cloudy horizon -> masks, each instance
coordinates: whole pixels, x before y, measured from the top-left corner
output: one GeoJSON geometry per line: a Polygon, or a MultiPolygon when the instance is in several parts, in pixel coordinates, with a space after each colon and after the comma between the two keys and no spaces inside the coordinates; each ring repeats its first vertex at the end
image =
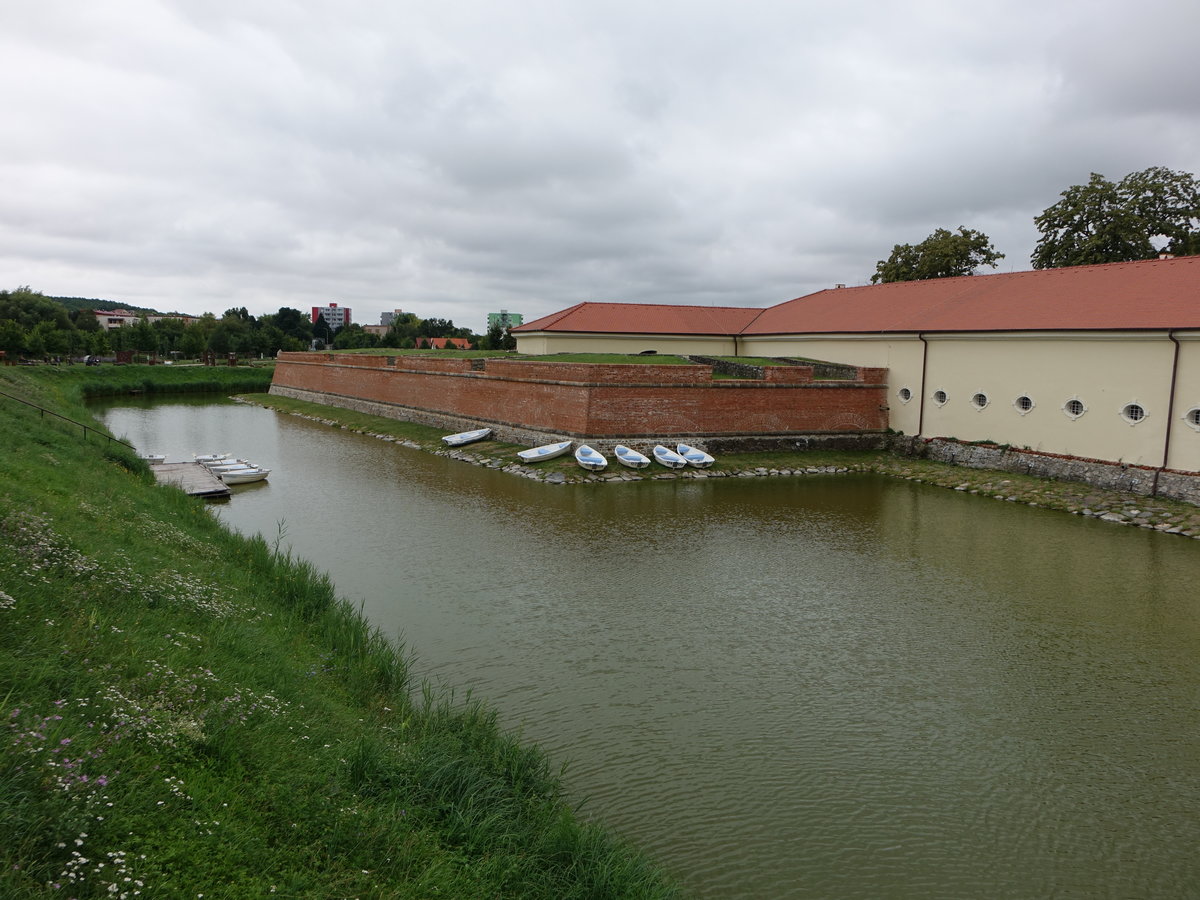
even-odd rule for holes
{"type": "Polygon", "coordinates": [[[101,5],[19,0],[0,14],[0,42],[11,73],[0,88],[7,127],[0,143],[5,195],[0,202],[0,286],[199,314],[243,306],[256,315],[337,301],[367,325],[395,307],[483,331],[487,312],[509,309],[531,319],[585,300],[764,307],[839,283],[864,284],[896,243],[918,243],[939,227],[981,229],[1005,255],[995,272],[1027,270],[1037,237],[1032,218],[1095,171],[1114,179],[1155,165],[1200,174],[1200,113],[1192,72],[1200,6],[1152,0],[1135,7],[1109,0],[1052,4],[1015,0],[969,15],[947,3],[852,0],[834,7],[749,0],[735,7],[702,0],[648,4],[533,0],[520,4],[289,0],[112,0],[101,5]]]}

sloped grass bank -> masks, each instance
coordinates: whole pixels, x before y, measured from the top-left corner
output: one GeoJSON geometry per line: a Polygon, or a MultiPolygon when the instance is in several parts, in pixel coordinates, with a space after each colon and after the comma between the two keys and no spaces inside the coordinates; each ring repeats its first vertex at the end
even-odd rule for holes
{"type": "MultiPolygon", "coordinates": [[[[542,751],[501,731],[490,708],[412,683],[406,657],[340,598],[325,575],[260,538],[246,539],[223,528],[198,501],[155,485],[145,465],[123,446],[82,439],[79,430],[0,397],[0,831],[0,897],[531,897],[558,898],[674,897],[678,892],[646,858],[576,814],[542,751]]],[[[84,415],[76,384],[42,373],[2,369],[0,388],[77,419],[84,415]]]]}
{"type": "Polygon", "coordinates": [[[250,366],[157,366],[141,365],[84,367],[76,366],[38,367],[31,378],[70,398],[92,398],[137,393],[222,393],[265,391],[270,386],[274,370],[274,365],[250,366]]]}

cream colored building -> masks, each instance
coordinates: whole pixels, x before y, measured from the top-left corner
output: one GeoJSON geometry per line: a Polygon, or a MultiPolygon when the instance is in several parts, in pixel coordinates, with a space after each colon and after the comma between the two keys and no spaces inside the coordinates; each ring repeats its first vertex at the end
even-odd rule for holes
{"type": "Polygon", "coordinates": [[[514,329],[521,352],[664,352],[726,356],[803,357],[889,369],[890,426],[906,434],[994,442],[1046,453],[1200,473],[1200,257],[1180,258],[826,290],[769,308],[713,317],[708,307],[658,307],[640,304],[583,304],[514,329]],[[693,313],[707,323],[684,330],[670,325],[693,313]]]}

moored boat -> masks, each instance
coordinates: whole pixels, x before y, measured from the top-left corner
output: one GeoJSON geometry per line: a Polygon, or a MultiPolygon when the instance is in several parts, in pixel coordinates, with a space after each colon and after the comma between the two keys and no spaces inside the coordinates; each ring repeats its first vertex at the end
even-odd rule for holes
{"type": "Polygon", "coordinates": [[[271,470],[256,467],[250,468],[216,473],[222,482],[228,485],[241,484],[266,480],[271,470]]]}
{"type": "Polygon", "coordinates": [[[540,446],[517,452],[517,456],[524,462],[536,462],[561,456],[569,451],[573,442],[568,440],[540,446]]]}
{"type": "Polygon", "coordinates": [[[617,444],[614,448],[614,454],[619,462],[628,467],[636,469],[647,467],[650,463],[650,459],[643,454],[624,445],[617,444]]]}
{"type": "Polygon", "coordinates": [[[141,459],[152,465],[160,464],[165,462],[165,454],[160,454],[146,453],[138,455],[141,459]]]}
{"type": "Polygon", "coordinates": [[[688,464],[686,459],[679,454],[660,444],[654,446],[653,451],[654,459],[662,465],[674,469],[683,468],[688,464]]]}
{"type": "Polygon", "coordinates": [[[203,464],[220,462],[229,459],[229,453],[218,453],[216,454],[194,454],[194,460],[199,463],[203,464]]]}
{"type": "Polygon", "coordinates": [[[445,436],[440,439],[449,446],[459,446],[481,440],[491,435],[492,431],[490,428],[482,428],[473,430],[445,436]]]}
{"type": "Polygon", "coordinates": [[[685,444],[681,443],[677,445],[677,453],[685,459],[688,465],[698,468],[708,468],[715,462],[714,457],[703,451],[685,444]]]}
{"type": "Polygon", "coordinates": [[[583,468],[594,471],[602,470],[607,467],[608,462],[605,456],[589,446],[585,444],[575,450],[574,456],[578,464],[583,468]]]}
{"type": "Polygon", "coordinates": [[[244,467],[258,467],[247,460],[238,458],[236,459],[229,459],[212,462],[201,463],[202,466],[211,472],[216,472],[225,469],[244,467]]]}

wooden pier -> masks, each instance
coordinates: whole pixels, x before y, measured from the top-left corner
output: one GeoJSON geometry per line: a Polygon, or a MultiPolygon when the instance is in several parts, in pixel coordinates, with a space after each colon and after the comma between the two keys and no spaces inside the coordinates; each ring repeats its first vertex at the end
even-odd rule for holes
{"type": "Polygon", "coordinates": [[[208,498],[230,497],[231,490],[217,477],[197,462],[184,463],[165,463],[154,465],[151,468],[160,484],[174,484],[190,495],[208,498]]]}

